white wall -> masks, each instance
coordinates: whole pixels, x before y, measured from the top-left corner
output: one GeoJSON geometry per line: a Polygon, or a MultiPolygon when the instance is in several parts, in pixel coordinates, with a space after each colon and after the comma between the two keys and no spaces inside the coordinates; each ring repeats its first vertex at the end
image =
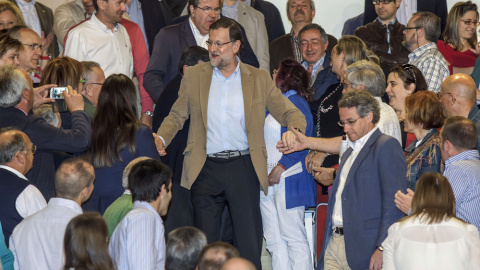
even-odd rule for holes
{"type": "MultiPolygon", "coordinates": [[[[333,35],[338,38],[340,37],[344,22],[350,18],[358,15],[363,12],[364,6],[363,0],[315,0],[316,8],[316,15],[313,22],[320,24],[328,33],[333,35]]],[[[286,4],[287,0],[268,0],[276,5],[280,12],[283,20],[286,32],[290,31],[291,26],[286,16],[286,4]]],[[[53,10],[60,5],[71,0],[39,0],[48,6],[53,10]]],[[[448,10],[458,1],[456,0],[447,0],[448,10]]],[[[475,4],[480,5],[480,0],[472,0],[475,4]]]]}

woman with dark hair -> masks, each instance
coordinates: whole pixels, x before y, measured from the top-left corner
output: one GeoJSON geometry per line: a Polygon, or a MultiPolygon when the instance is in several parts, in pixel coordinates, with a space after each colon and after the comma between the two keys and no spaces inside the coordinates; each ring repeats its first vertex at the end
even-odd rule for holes
{"type": "Polygon", "coordinates": [[[385,91],[389,98],[389,104],[395,111],[398,117],[402,131],[402,148],[405,148],[407,143],[407,134],[404,130],[404,121],[403,117],[405,109],[405,100],[407,96],[418,91],[428,90],[426,81],[423,75],[419,69],[413,65],[409,64],[405,64],[401,65],[397,65],[391,68],[387,80],[387,87],[385,91]]]}
{"type": "Polygon", "coordinates": [[[383,270],[404,269],[433,269],[437,270],[444,269],[466,270],[471,269],[480,269],[480,242],[478,229],[474,225],[468,224],[456,217],[455,208],[455,199],[453,191],[447,178],[436,172],[429,172],[422,175],[417,184],[417,188],[413,196],[411,214],[390,226],[387,237],[383,243],[383,270]]]}
{"type": "Polygon", "coordinates": [[[64,242],[65,264],[64,269],[85,270],[114,270],[115,268],[108,252],[108,231],[107,226],[101,215],[95,212],[87,212],[72,219],[68,224],[65,233],[64,242]]]}
{"type": "Polygon", "coordinates": [[[91,151],[92,163],[95,169],[95,188],[91,197],[83,206],[85,210],[97,211],[103,214],[107,207],[123,194],[124,190],[122,186],[122,175],[125,168],[132,160],[138,157],[144,156],[159,160],[159,156],[155,146],[151,129],[145,126],[140,124],[137,114],[136,101],[136,88],[130,78],[122,74],[112,74],[104,82],[98,98],[97,109],[92,125],[92,142],[91,151]]]}
{"type": "MultiPolygon", "coordinates": [[[[272,256],[272,263],[273,269],[313,269],[312,261],[304,223],[304,217],[305,207],[316,206],[316,184],[312,176],[306,170],[304,163],[308,150],[284,155],[276,148],[277,142],[282,138],[282,134],[287,131],[287,127],[283,127],[267,112],[264,130],[267,153],[267,159],[269,187],[267,196],[260,192],[260,206],[262,217],[264,234],[266,241],[266,246],[272,256]]],[[[298,62],[291,58],[287,58],[281,62],[278,71],[274,76],[275,84],[282,92],[305,116],[307,124],[305,135],[311,136],[313,129],[313,121],[308,102],[313,96],[309,83],[310,77],[308,72],[298,62]]]]}
{"type": "Polygon", "coordinates": [[[436,94],[430,91],[421,91],[406,97],[405,101],[404,122],[405,120],[404,128],[405,132],[409,132],[414,134],[416,138],[405,150],[408,153],[406,158],[407,164],[407,187],[414,191],[418,179],[426,172],[432,171],[441,173],[443,169],[440,146],[441,142],[438,129],[442,126],[445,118],[442,105],[436,94]]]}
{"type": "Polygon", "coordinates": [[[453,6],[448,14],[446,27],[443,36],[443,41],[441,40],[437,41],[438,50],[442,53],[449,66],[450,74],[459,73],[472,74],[473,68],[480,52],[480,47],[477,46],[477,35],[476,30],[479,23],[479,15],[476,4],[471,1],[465,2],[458,2],[453,6]]]}
{"type": "Polygon", "coordinates": [[[13,65],[17,66],[19,65],[19,61],[18,57],[20,51],[23,51],[23,44],[19,41],[10,37],[8,34],[4,33],[0,35],[0,66],[9,65],[13,65]]]}

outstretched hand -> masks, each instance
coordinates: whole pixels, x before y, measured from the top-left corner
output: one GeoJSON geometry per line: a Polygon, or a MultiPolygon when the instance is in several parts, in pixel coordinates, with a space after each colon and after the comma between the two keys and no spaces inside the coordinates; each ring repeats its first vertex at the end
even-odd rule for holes
{"type": "Polygon", "coordinates": [[[292,127],[291,127],[289,131],[285,132],[282,136],[282,140],[277,143],[277,149],[284,154],[289,154],[297,151],[301,151],[307,148],[307,143],[308,137],[307,137],[292,127]]]}
{"type": "Polygon", "coordinates": [[[155,142],[156,147],[158,152],[160,156],[165,156],[167,154],[165,150],[165,146],[162,139],[157,135],[159,134],[153,133],[153,135],[155,142]]]}

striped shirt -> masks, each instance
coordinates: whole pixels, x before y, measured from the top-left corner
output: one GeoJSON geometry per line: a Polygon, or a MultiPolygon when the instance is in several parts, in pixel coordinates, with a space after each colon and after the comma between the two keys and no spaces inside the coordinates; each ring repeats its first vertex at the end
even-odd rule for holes
{"type": "Polygon", "coordinates": [[[462,219],[468,223],[475,225],[480,230],[480,158],[477,150],[468,150],[448,158],[445,162],[445,168],[444,175],[449,181],[453,190],[456,202],[456,214],[458,218],[462,219]]]}
{"type": "Polygon", "coordinates": [[[109,246],[109,252],[118,270],[131,269],[151,269],[165,270],[165,243],[163,222],[158,213],[148,202],[142,201],[135,201],[133,209],[124,217],[115,230],[112,236],[109,246]]]}
{"type": "Polygon", "coordinates": [[[442,82],[450,75],[447,63],[445,59],[438,49],[435,42],[432,42],[416,49],[408,55],[409,60],[408,63],[414,65],[421,71],[425,78],[428,86],[428,90],[438,93],[440,92],[442,82]]]}

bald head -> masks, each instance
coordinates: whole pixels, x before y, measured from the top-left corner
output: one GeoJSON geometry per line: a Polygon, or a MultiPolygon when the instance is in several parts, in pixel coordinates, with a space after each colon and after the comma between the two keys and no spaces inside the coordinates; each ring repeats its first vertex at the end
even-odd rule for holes
{"type": "Polygon", "coordinates": [[[33,165],[33,157],[34,147],[28,136],[24,132],[17,130],[8,128],[0,129],[0,165],[8,166],[16,170],[25,176],[32,167],[33,165]]]}
{"type": "Polygon", "coordinates": [[[447,77],[442,84],[441,89],[441,100],[447,116],[467,116],[471,109],[476,103],[477,90],[475,84],[474,80],[468,75],[461,73],[457,73],[447,77]]]}
{"type": "Polygon", "coordinates": [[[256,270],[256,267],[249,261],[245,259],[241,258],[233,258],[228,260],[227,260],[222,267],[221,270],[256,270]]]}

